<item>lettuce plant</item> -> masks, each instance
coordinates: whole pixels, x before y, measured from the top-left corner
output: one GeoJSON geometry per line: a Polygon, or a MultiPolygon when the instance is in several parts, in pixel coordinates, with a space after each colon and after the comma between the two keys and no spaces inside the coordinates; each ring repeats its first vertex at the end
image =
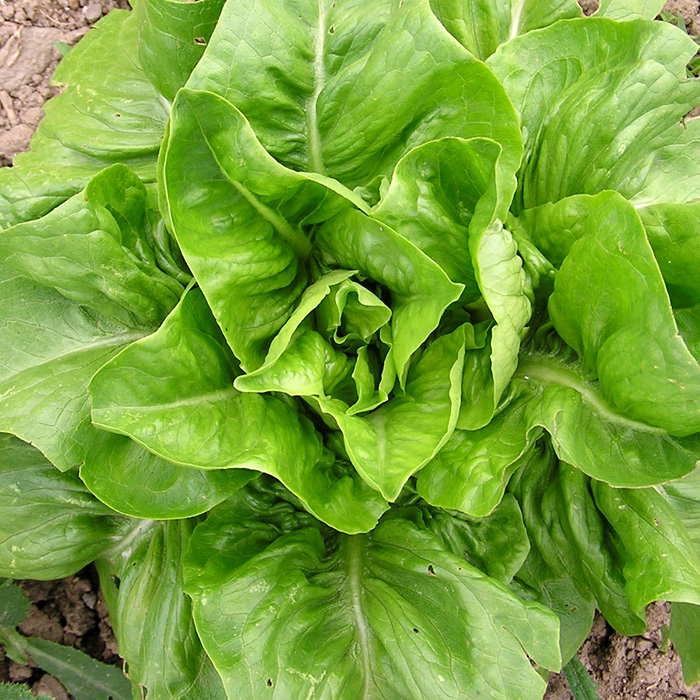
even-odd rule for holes
{"type": "Polygon", "coordinates": [[[546,674],[571,658],[589,630],[596,607],[625,635],[644,631],[644,606],[655,599],[678,602],[672,630],[694,681],[700,656],[689,628],[700,604],[700,491],[695,468],[700,458],[700,122],[685,117],[700,101],[700,82],[685,77],[696,44],[678,28],[652,20],[662,6],[657,0],[606,0],[594,17],[584,18],[573,0],[342,0],[137,1],[132,12],[114,11],[63,60],[55,77],[66,89],[50,103],[30,151],[0,173],[0,576],[60,578],[95,560],[135,697],[199,700],[279,698],[339,700],[478,698],[521,700],[542,697],[546,674]]]}

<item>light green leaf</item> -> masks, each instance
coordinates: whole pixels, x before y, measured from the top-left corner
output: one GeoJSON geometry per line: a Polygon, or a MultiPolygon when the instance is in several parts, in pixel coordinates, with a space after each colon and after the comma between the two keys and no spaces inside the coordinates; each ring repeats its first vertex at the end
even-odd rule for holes
{"type": "Polygon", "coordinates": [[[166,99],[172,101],[178,89],[184,85],[193,69],[201,57],[219,18],[225,0],[200,0],[196,3],[179,0],[150,0],[146,2],[139,2],[135,8],[139,26],[139,39],[138,50],[139,60],[148,79],[166,99]]]}
{"type": "Polygon", "coordinates": [[[177,465],[155,455],[125,436],[100,431],[99,435],[89,447],[83,464],[80,469],[80,477],[94,495],[115,511],[132,517],[165,520],[191,517],[204,513],[225,499],[258,474],[247,470],[203,470],[177,465]]]}
{"type": "MultiPolygon", "coordinates": [[[[527,282],[515,242],[502,225],[510,203],[507,181],[498,166],[502,149],[492,140],[444,138],[413,149],[397,165],[391,183],[372,213],[414,244],[439,264],[452,281],[465,285],[460,301],[477,302],[482,298],[496,322],[491,330],[490,355],[491,370],[482,389],[483,395],[476,404],[466,400],[459,424],[461,428],[476,429],[488,423],[515,369],[521,336],[532,311],[527,296],[527,282]]],[[[474,392],[474,377],[467,373],[463,392],[468,396],[474,392]]]]}
{"type": "Polygon", "coordinates": [[[418,476],[417,489],[420,495],[432,505],[456,510],[477,517],[487,516],[501,501],[506,487],[520,460],[539,435],[539,430],[530,431],[531,426],[527,420],[527,413],[529,396],[515,396],[488,425],[476,431],[456,430],[434,459],[427,464],[418,476]]]}
{"type": "Polygon", "coordinates": [[[326,178],[295,173],[279,165],[263,149],[242,114],[231,104],[211,93],[181,90],[173,106],[169,134],[161,174],[161,182],[174,232],[187,262],[204,293],[230,345],[246,370],[256,369],[264,360],[269,342],[293,312],[307,283],[307,273],[302,262],[312,247],[302,225],[322,221],[354,202],[361,205],[359,198],[326,178]]]}
{"type": "Polygon", "coordinates": [[[302,295],[297,306],[285,324],[271,342],[265,361],[258,369],[236,378],[234,385],[241,392],[262,392],[279,391],[295,396],[324,395],[329,386],[342,377],[348,361],[345,355],[339,352],[320,335],[309,328],[304,329],[302,325],[308,325],[307,319],[314,311],[332,292],[333,288],[349,278],[354,272],[339,270],[325,275],[309,286],[302,295]]]}
{"type": "Polygon", "coordinates": [[[169,522],[144,522],[126,546],[99,563],[101,579],[119,580],[116,599],[109,604],[110,618],[118,638],[120,654],[125,660],[134,691],[134,697],[147,697],[151,700],[223,700],[225,695],[221,682],[198,638],[192,617],[191,601],[183,592],[182,557],[195,524],[192,519],[169,522]]]}
{"type": "MultiPolygon", "coordinates": [[[[481,295],[469,249],[470,224],[482,198],[501,199],[496,184],[496,165],[502,150],[497,143],[489,139],[472,139],[444,138],[413,149],[398,162],[388,188],[372,211],[374,217],[384,222],[438,263],[453,282],[464,284],[462,299],[467,302],[477,300],[481,295]]],[[[509,201],[492,202],[490,206],[494,210],[498,208],[501,218],[505,218],[509,201]]]]}
{"type": "Polygon", "coordinates": [[[94,422],[99,426],[131,437],[156,455],[180,465],[205,469],[253,469],[276,476],[316,515],[339,529],[357,532],[371,529],[388,505],[345,465],[335,464],[333,455],[324,448],[312,424],[291,405],[275,397],[239,393],[232,385],[239,370],[200,291],[190,290],[157,332],[123,352],[96,374],[91,383],[94,422]]]}
{"type": "Polygon", "coordinates": [[[36,446],[61,470],[66,470],[82,462],[87,448],[96,432],[90,421],[87,385],[93,374],[121,349],[144,335],[144,331],[111,323],[88,309],[66,299],[58,293],[39,286],[8,271],[4,264],[0,270],[0,324],[4,328],[0,340],[0,356],[3,360],[0,370],[0,430],[12,433],[36,446]]]}
{"type": "Polygon", "coordinates": [[[450,281],[444,271],[422,251],[387,225],[356,210],[344,212],[322,225],[316,233],[315,246],[322,264],[330,268],[357,269],[363,275],[379,283],[388,289],[391,295],[392,358],[396,372],[403,387],[411,356],[437,327],[442,316],[449,305],[459,299],[463,286],[450,281]]]}
{"type": "Polygon", "coordinates": [[[411,509],[402,510],[367,535],[345,536],[297,520],[288,505],[280,504],[272,511],[249,493],[245,502],[235,498],[216,509],[210,519],[194,530],[186,563],[187,588],[193,597],[197,630],[232,699],[258,698],[270,692],[281,697],[317,697],[353,700],[378,697],[407,700],[476,697],[515,700],[540,698],[545,684],[532,668],[524,650],[540,665],[557,668],[559,664],[556,621],[552,614],[540,605],[522,603],[502,585],[454,555],[432,531],[415,523],[418,513],[411,509]]]}
{"type": "Polygon", "coordinates": [[[32,142],[32,151],[15,158],[14,167],[0,170],[0,229],[39,217],[84,188],[88,180],[107,165],[120,162],[129,166],[144,181],[154,181],[157,155],[167,119],[167,111],[138,63],[138,24],[135,14],[117,10],[100,22],[61,62],[54,76],[54,83],[66,85],[62,94],[44,105],[45,116],[32,142]]]}
{"type": "Polygon", "coordinates": [[[665,429],[673,436],[687,436],[700,431],[700,367],[679,335],[662,277],[640,220],[633,208],[615,193],[605,193],[590,199],[585,218],[578,220],[584,235],[573,244],[556,277],[554,291],[549,301],[550,316],[558,333],[582,357],[586,371],[598,379],[602,392],[621,413],[632,419],[665,429]],[[581,295],[581,288],[596,289],[595,295],[581,295]]]}
{"type": "MultiPolygon", "coordinates": [[[[450,37],[431,12],[428,0],[357,0],[340,4],[328,0],[268,1],[249,0],[227,3],[206,52],[188,82],[190,88],[216,92],[240,109],[267,150],[281,163],[296,170],[327,174],[349,187],[364,186],[378,176],[389,177],[399,157],[417,145],[443,136],[490,137],[502,145],[504,172],[513,173],[520,159],[521,138],[513,110],[493,74],[450,37]],[[270,31],[270,27],[284,27],[284,32],[270,31]]],[[[511,175],[510,192],[515,185],[511,175]]]]}
{"type": "Polygon", "coordinates": [[[27,650],[38,666],[57,678],[70,693],[78,700],[131,700],[130,684],[119,668],[102,663],[79,650],[39,638],[28,638],[27,643],[27,650]]]}
{"type": "Polygon", "coordinates": [[[686,130],[679,122],[700,100],[700,82],[686,80],[685,66],[698,49],[692,39],[668,23],[643,21],[617,22],[606,19],[567,20],[516,39],[502,46],[488,61],[521,116],[526,135],[526,147],[517,206],[528,208],[580,193],[592,194],[613,188],[639,206],[657,202],[682,202],[694,196],[700,182],[700,169],[690,156],[679,155],[698,139],[698,124],[689,123],[686,130]]]}
{"type": "Polygon", "coordinates": [[[394,501],[410,476],[422,467],[437,454],[453,432],[459,410],[464,351],[464,330],[460,328],[450,334],[442,336],[433,342],[409,369],[404,393],[395,397],[366,416],[348,415],[346,404],[339,400],[320,397],[316,400],[321,410],[334,418],[343,434],[345,446],[351,461],[364,480],[390,501],[394,501]]]}
{"type": "Polygon", "coordinates": [[[700,305],[700,284],[697,273],[697,262],[700,258],[700,203],[690,202],[686,204],[658,204],[640,209],[639,213],[675,310],[700,305]]]}
{"type": "Polygon", "coordinates": [[[156,267],[153,252],[144,236],[146,191],[136,176],[123,166],[116,165],[105,170],[92,179],[86,189],[41,218],[11,227],[0,236],[0,256],[15,271],[41,285],[55,289],[68,299],[91,308],[112,321],[131,327],[155,328],[174,306],[182,292],[182,286],[156,267]]]}
{"type": "Polygon", "coordinates": [[[559,20],[581,17],[581,10],[573,0],[511,0],[493,3],[488,0],[432,0],[431,5],[436,15],[455,38],[481,60],[486,60],[501,44],[529,31],[547,26],[559,20]]]}
{"type": "Polygon", "coordinates": [[[126,520],[104,506],[89,493],[74,473],[59,473],[37,450],[9,435],[0,434],[0,575],[14,578],[57,579],[71,575],[93,560],[99,553],[114,545],[126,525],[126,520]]]}
{"type": "Polygon", "coordinates": [[[358,342],[369,343],[374,335],[390,321],[392,312],[384,302],[360,283],[350,278],[342,281],[332,289],[330,294],[320,302],[316,316],[319,329],[322,333],[330,336],[335,343],[351,348],[358,342]]]}
{"type": "Polygon", "coordinates": [[[596,17],[607,17],[612,19],[625,21],[640,18],[650,20],[654,19],[660,13],[664,6],[664,0],[600,0],[600,6],[596,13],[596,17]]]}

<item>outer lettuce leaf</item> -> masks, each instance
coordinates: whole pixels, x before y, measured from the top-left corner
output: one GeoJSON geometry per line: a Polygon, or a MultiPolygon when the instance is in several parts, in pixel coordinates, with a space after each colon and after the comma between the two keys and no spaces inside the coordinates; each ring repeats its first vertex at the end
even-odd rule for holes
{"type": "Polygon", "coordinates": [[[521,116],[526,133],[526,151],[516,206],[528,208],[578,193],[593,194],[609,188],[618,191],[637,205],[668,201],[682,202],[693,196],[700,183],[700,170],[691,155],[700,126],[690,121],[685,132],[679,120],[700,101],[700,82],[685,80],[685,66],[695,53],[697,45],[679,29],[662,22],[633,21],[620,23],[604,19],[589,18],[563,22],[504,44],[489,61],[521,116]],[[677,157],[684,149],[688,152],[685,158],[677,157]]]}
{"type": "Polygon", "coordinates": [[[431,526],[427,526],[419,509],[403,508],[366,536],[343,536],[298,518],[290,506],[242,492],[219,507],[194,532],[186,562],[187,591],[193,596],[197,629],[231,699],[257,698],[271,691],[281,698],[315,697],[322,698],[461,698],[467,695],[510,700],[541,697],[545,684],[530,665],[524,650],[541,665],[555,668],[559,665],[556,622],[551,614],[539,605],[521,603],[501,583],[489,578],[451,552],[431,526]]]}
{"type": "Polygon", "coordinates": [[[3,359],[0,369],[0,430],[12,433],[40,449],[49,460],[63,471],[82,463],[87,448],[96,435],[96,430],[91,424],[87,386],[92,375],[121,349],[145,335],[144,331],[109,322],[86,308],[66,299],[55,291],[40,287],[8,270],[4,264],[0,268],[0,323],[5,331],[0,337],[0,355],[3,359]]]}
{"type": "Polygon", "coordinates": [[[512,474],[528,456],[530,449],[543,428],[549,434],[558,457],[575,466],[586,474],[613,486],[630,487],[650,486],[681,477],[695,469],[700,464],[700,435],[676,439],[665,431],[628,418],[606,399],[597,382],[589,379],[577,363],[553,358],[544,354],[532,352],[524,355],[505,404],[489,425],[477,431],[456,431],[434,460],[428,463],[418,477],[418,492],[432,505],[463,511],[474,516],[485,516],[498,504],[512,474]]]}
{"type": "Polygon", "coordinates": [[[200,291],[190,290],[157,332],[123,352],[96,374],[91,383],[93,421],[100,427],[129,436],[158,456],[180,465],[206,469],[253,469],[276,476],[316,515],[338,529],[356,532],[371,529],[388,505],[343,464],[334,462],[334,456],[324,448],[312,424],[291,405],[275,397],[239,393],[232,385],[239,370],[200,291]]]}
{"type": "Polygon", "coordinates": [[[191,517],[204,513],[228,497],[258,473],[245,470],[204,470],[180,466],[161,458],[124,436],[100,431],[89,447],[83,464],[80,469],[80,477],[93,494],[115,511],[136,518],[167,520],[191,517]]]}
{"type": "Polygon", "coordinates": [[[126,668],[134,690],[134,697],[147,697],[152,700],[222,700],[226,697],[220,680],[200,642],[193,622],[191,601],[183,592],[182,557],[195,523],[192,519],[165,523],[144,521],[116,551],[98,561],[101,583],[106,590],[111,622],[118,638],[120,654],[125,660],[126,668]]]}
{"type": "Polygon", "coordinates": [[[595,14],[596,17],[606,17],[617,20],[630,20],[640,18],[652,20],[660,13],[664,6],[664,0],[601,0],[599,9],[595,14]]]}
{"type": "Polygon", "coordinates": [[[144,235],[146,210],[146,191],[140,180],[124,166],[114,165],[92,178],[84,190],[43,217],[11,227],[0,236],[0,256],[12,269],[41,285],[54,288],[68,299],[91,308],[112,321],[130,327],[156,328],[177,302],[183,290],[182,286],[156,266],[154,253],[144,235]]]}
{"type": "Polygon", "coordinates": [[[144,71],[150,81],[166,99],[172,101],[178,89],[183,86],[202,55],[219,18],[225,0],[200,0],[195,3],[178,0],[150,0],[136,4],[135,9],[138,18],[139,30],[138,57],[144,71]]]}
{"type": "Polygon", "coordinates": [[[206,52],[188,82],[187,87],[219,93],[243,112],[268,152],[291,169],[325,173],[351,187],[367,185],[376,176],[389,176],[399,158],[416,145],[445,136],[487,136],[502,144],[504,173],[513,173],[520,159],[521,140],[514,113],[503,91],[486,67],[451,39],[430,10],[427,0],[355,0],[343,4],[325,0],[267,1],[247,0],[226,5],[206,52]],[[270,31],[270,27],[284,27],[284,32],[270,31]]]}
{"type": "Polygon", "coordinates": [[[557,460],[545,449],[536,455],[518,474],[510,486],[522,508],[524,520],[534,548],[551,573],[529,583],[537,587],[545,580],[571,576],[582,595],[594,597],[603,615],[620,633],[633,635],[645,629],[644,606],[655,600],[672,600],[697,603],[700,599],[700,559],[679,518],[663,497],[655,489],[616,489],[587,478],[582,472],[557,460]]]}
{"type": "Polygon", "coordinates": [[[531,227],[534,243],[555,263],[564,256],[549,302],[551,319],[559,334],[582,358],[586,372],[599,380],[601,391],[620,412],[632,419],[665,429],[672,435],[687,436],[700,431],[700,367],[680,335],[663,279],[640,219],[632,207],[616,193],[602,193],[594,197],[575,197],[539,209],[531,227]],[[597,294],[581,296],[580,289],[594,288],[597,294]]]}
{"type": "Polygon", "coordinates": [[[455,38],[481,60],[485,60],[496,51],[499,45],[529,31],[547,26],[561,19],[577,18],[581,16],[581,8],[572,0],[509,0],[505,2],[491,2],[487,0],[431,0],[431,6],[436,15],[455,38]]]}
{"type": "Polygon", "coordinates": [[[263,361],[270,340],[290,316],[307,283],[307,273],[301,261],[310,253],[311,245],[302,226],[322,221],[355,202],[361,206],[360,200],[349,191],[326,178],[296,173],[281,166],[264,151],[242,114],[231,104],[211,93],[182,90],[174,103],[160,181],[172,226],[185,259],[202,289],[231,347],[245,369],[256,369],[263,361]]]}
{"type": "Polygon", "coordinates": [[[129,165],[143,181],[154,181],[157,155],[167,119],[167,111],[136,60],[138,41],[138,22],[133,13],[114,11],[97,25],[61,63],[54,75],[54,82],[67,85],[62,94],[45,105],[45,116],[32,142],[32,152],[16,157],[13,167],[0,170],[0,229],[39,217],[84,188],[88,180],[107,165],[118,162],[129,165]]]}
{"type": "Polygon", "coordinates": [[[93,560],[101,552],[115,545],[128,526],[127,520],[105,507],[91,495],[73,472],[61,473],[45,460],[39,451],[7,434],[0,434],[0,576],[46,580],[62,578],[71,575],[93,560]]]}

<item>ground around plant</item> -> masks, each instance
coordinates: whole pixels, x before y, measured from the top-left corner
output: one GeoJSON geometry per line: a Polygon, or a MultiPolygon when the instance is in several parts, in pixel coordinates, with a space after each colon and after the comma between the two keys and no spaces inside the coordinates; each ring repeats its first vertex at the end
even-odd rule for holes
{"type": "MultiPolygon", "coordinates": [[[[30,138],[43,115],[42,104],[60,90],[49,83],[61,55],[56,43],[72,46],[81,38],[93,23],[115,7],[128,9],[127,0],[0,0],[0,165],[9,165],[17,154],[28,149],[30,138]]],[[[647,610],[648,630],[642,637],[628,638],[616,633],[598,616],[592,631],[579,653],[579,657],[599,685],[598,692],[602,700],[700,700],[700,684],[689,690],[683,683],[679,659],[662,632],[668,624],[669,605],[659,602],[647,610]]],[[[32,601],[31,612],[19,628],[22,633],[73,646],[106,663],[121,663],[94,569],[88,568],[78,574],[58,582],[22,582],[23,589],[32,601]]],[[[31,666],[22,666],[8,659],[0,646],[0,683],[22,682],[58,700],[72,700],[56,679],[31,666]]],[[[681,14],[690,34],[700,34],[700,0],[669,0],[665,9],[674,14],[681,14]]],[[[571,700],[572,696],[562,675],[552,675],[545,700],[571,700]]],[[[593,13],[597,7],[598,0],[579,0],[586,13],[593,13]]]]}

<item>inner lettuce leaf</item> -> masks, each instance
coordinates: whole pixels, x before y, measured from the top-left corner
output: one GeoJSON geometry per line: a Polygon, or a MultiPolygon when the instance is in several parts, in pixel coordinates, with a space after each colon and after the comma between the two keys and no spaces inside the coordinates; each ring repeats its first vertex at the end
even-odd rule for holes
{"type": "Polygon", "coordinates": [[[531,666],[527,654],[545,668],[559,667],[556,616],[537,604],[520,602],[502,583],[481,573],[449,548],[445,541],[460,542],[459,532],[470,528],[466,521],[429,521],[423,510],[414,506],[399,508],[369,534],[349,536],[335,533],[267,492],[246,489],[220,506],[193,533],[185,563],[186,590],[193,596],[196,627],[230,697],[255,698],[272,689],[283,696],[338,698],[461,698],[466,693],[495,699],[534,698],[544,691],[544,682],[531,666]]]}
{"type": "Polygon", "coordinates": [[[93,421],[98,426],[130,437],[163,459],[188,467],[204,469],[247,469],[261,471],[277,477],[319,518],[342,531],[361,532],[371,529],[388,506],[378,493],[366,485],[350,466],[340,461],[326,448],[312,423],[295,405],[274,396],[240,393],[232,384],[240,371],[200,290],[191,289],[157,332],[126,349],[96,373],[91,383],[93,421]]]}
{"type": "Polygon", "coordinates": [[[162,168],[161,184],[168,207],[168,217],[183,254],[208,301],[232,349],[246,371],[256,369],[264,360],[270,340],[288,319],[308,283],[308,273],[303,261],[311,251],[311,243],[304,227],[323,220],[354,204],[363,206],[361,200],[337,183],[321,176],[297,173],[280,165],[265,151],[242,114],[226,100],[208,92],[181,90],[174,104],[162,168]]]}

